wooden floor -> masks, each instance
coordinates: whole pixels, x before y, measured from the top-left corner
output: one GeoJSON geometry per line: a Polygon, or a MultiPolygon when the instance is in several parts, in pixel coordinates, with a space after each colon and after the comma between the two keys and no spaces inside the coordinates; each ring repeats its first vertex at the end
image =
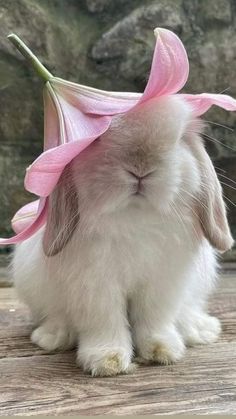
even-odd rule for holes
{"type": "Polygon", "coordinates": [[[229,273],[223,277],[222,285],[211,301],[211,312],[218,316],[222,320],[223,328],[223,333],[219,342],[210,346],[188,349],[185,359],[174,366],[139,366],[134,375],[111,378],[93,378],[83,373],[75,364],[75,352],[69,352],[62,354],[47,354],[33,345],[29,340],[30,324],[27,311],[18,301],[15,297],[14,290],[8,287],[2,272],[2,286],[0,290],[0,415],[31,415],[35,414],[70,415],[81,414],[85,415],[108,414],[118,415],[133,414],[227,414],[236,414],[236,274],[229,273]]]}

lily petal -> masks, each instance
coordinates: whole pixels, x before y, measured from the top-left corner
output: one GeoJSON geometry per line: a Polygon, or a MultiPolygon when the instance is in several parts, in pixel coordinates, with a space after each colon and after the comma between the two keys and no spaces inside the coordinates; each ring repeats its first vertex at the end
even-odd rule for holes
{"type": "Polygon", "coordinates": [[[80,109],[83,114],[88,114],[104,116],[105,115],[113,115],[127,111],[137,104],[142,95],[141,93],[123,92],[106,91],[78,84],[54,77],[51,81],[52,87],[57,95],[64,97],[65,101],[69,102],[75,107],[80,109]]]}
{"type": "Polygon", "coordinates": [[[204,93],[200,94],[181,94],[180,96],[184,98],[191,106],[194,114],[196,116],[200,116],[206,112],[214,105],[218,106],[228,111],[236,111],[236,100],[234,99],[230,96],[222,94],[215,94],[204,93]]]}
{"type": "Polygon", "coordinates": [[[52,192],[56,185],[66,165],[84,149],[91,143],[94,141],[94,137],[88,138],[82,141],[78,141],[64,144],[58,147],[49,150],[41,154],[30,167],[27,171],[25,179],[25,188],[29,191],[39,196],[46,197],[52,192]]]}
{"type": "Polygon", "coordinates": [[[169,30],[161,28],[156,28],[154,32],[157,39],[149,79],[143,95],[139,103],[141,103],[154,97],[175,94],[184,86],[188,78],[189,72],[189,62],[185,48],[178,36],[169,30]]]}
{"type": "Polygon", "coordinates": [[[79,106],[82,112],[91,114],[104,115],[111,115],[126,112],[136,105],[152,98],[177,93],[184,86],[187,80],[189,72],[189,64],[187,54],[184,46],[179,37],[169,30],[161,28],[157,28],[153,31],[156,37],[156,43],[151,68],[149,79],[143,94],[127,92],[110,92],[93,88],[70,82],[55,77],[51,79],[52,86],[59,95],[64,96],[66,100],[74,104],[75,108],[79,106]]]}
{"type": "Polygon", "coordinates": [[[51,91],[49,82],[45,84],[43,92],[44,108],[44,151],[57,146],[60,144],[60,124],[56,105],[54,101],[54,96],[51,91]]]}
{"type": "Polygon", "coordinates": [[[11,238],[7,239],[0,238],[0,245],[3,245],[16,244],[23,241],[27,239],[37,232],[46,222],[47,216],[47,200],[43,199],[40,199],[40,203],[38,207],[38,211],[36,216],[31,219],[32,223],[25,223],[25,227],[22,231],[19,225],[16,229],[18,229],[19,233],[11,238]]]}
{"type": "Polygon", "coordinates": [[[80,101],[77,97],[77,108],[72,100],[66,101],[64,96],[55,93],[49,83],[47,86],[48,91],[44,94],[45,102],[46,115],[45,130],[45,147],[46,151],[41,154],[26,171],[25,182],[25,188],[36,195],[44,197],[50,194],[58,181],[63,170],[68,163],[85,148],[108,129],[112,118],[111,116],[99,116],[95,114],[85,114],[80,109],[80,101]],[[54,144],[53,148],[50,147],[54,144]]]}
{"type": "MultiPolygon", "coordinates": [[[[95,114],[89,115],[82,112],[80,105],[80,97],[77,97],[77,102],[68,100],[66,100],[66,94],[56,94],[49,82],[48,82],[44,92],[45,119],[44,134],[44,150],[47,150],[63,144],[80,140],[92,137],[96,138],[108,128],[111,120],[108,116],[99,116],[95,114]]],[[[64,92],[63,88],[60,93],[64,92]]]]}
{"type": "Polygon", "coordinates": [[[92,138],[96,139],[98,137],[108,129],[111,122],[111,116],[102,116],[85,114],[77,107],[68,102],[63,98],[58,96],[58,101],[60,105],[62,114],[63,115],[65,135],[64,140],[60,143],[69,143],[77,141],[81,141],[83,142],[88,138],[92,138]]]}
{"type": "Polygon", "coordinates": [[[35,220],[37,218],[40,200],[36,200],[34,201],[29,203],[24,206],[19,210],[17,212],[13,218],[11,222],[13,230],[18,234],[30,226],[35,220]]]}

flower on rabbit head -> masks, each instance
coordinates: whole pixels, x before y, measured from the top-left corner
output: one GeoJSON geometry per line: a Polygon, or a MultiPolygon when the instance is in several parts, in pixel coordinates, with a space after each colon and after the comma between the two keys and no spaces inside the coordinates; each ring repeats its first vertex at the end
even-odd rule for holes
{"type": "Polygon", "coordinates": [[[158,28],[154,31],[156,38],[156,42],[149,79],[143,94],[137,93],[113,92],[104,91],[66,81],[51,75],[16,35],[10,35],[11,40],[18,48],[31,62],[45,80],[44,97],[44,111],[45,115],[44,132],[44,151],[26,171],[25,182],[25,189],[39,196],[39,200],[29,204],[20,209],[12,220],[13,228],[17,234],[9,239],[0,239],[0,244],[9,244],[21,242],[35,233],[41,226],[47,222],[47,214],[48,198],[55,188],[64,169],[73,159],[101,135],[107,131],[115,115],[128,112],[154,98],[177,94],[190,104],[194,116],[201,116],[213,105],[219,106],[229,111],[236,111],[236,100],[227,95],[206,93],[198,94],[178,94],[187,81],[189,70],[189,65],[186,51],[180,39],[174,33],[166,29],[158,28]]]}

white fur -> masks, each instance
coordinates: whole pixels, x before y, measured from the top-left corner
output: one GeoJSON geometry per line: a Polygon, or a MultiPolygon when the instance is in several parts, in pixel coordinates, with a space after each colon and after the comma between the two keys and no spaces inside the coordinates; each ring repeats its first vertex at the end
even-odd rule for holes
{"type": "Polygon", "coordinates": [[[219,321],[206,314],[205,302],[216,278],[216,253],[208,242],[197,230],[192,207],[192,197],[198,193],[201,185],[197,162],[183,138],[191,122],[191,111],[179,98],[160,99],[122,116],[116,116],[109,131],[74,160],[72,168],[79,201],[80,221],[71,239],[60,253],[51,257],[45,257],[42,245],[44,229],[28,240],[17,246],[13,262],[15,284],[19,295],[31,309],[35,325],[31,340],[46,350],[62,349],[78,344],[78,363],[94,375],[110,375],[129,371],[134,352],[146,362],[150,361],[166,364],[174,362],[183,356],[186,345],[210,342],[216,339],[220,331],[219,321]],[[142,175],[154,171],[143,182],[143,196],[132,195],[137,181],[128,171],[142,175]]]}

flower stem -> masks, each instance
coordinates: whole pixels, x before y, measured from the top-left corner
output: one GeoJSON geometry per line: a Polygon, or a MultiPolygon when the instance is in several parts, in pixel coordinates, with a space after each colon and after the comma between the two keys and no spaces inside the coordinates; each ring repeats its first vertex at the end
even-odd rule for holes
{"type": "Polygon", "coordinates": [[[42,64],[38,59],[32,52],[18,36],[14,34],[11,34],[7,36],[10,41],[21,53],[34,68],[40,77],[46,82],[50,80],[53,76],[42,64]]]}

